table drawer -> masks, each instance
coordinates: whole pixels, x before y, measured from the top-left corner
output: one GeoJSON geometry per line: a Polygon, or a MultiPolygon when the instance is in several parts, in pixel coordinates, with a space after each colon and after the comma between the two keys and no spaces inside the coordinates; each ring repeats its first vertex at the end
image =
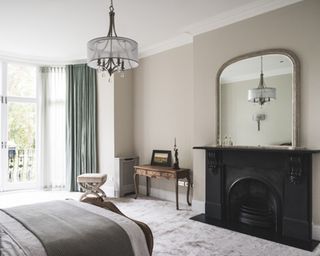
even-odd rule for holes
{"type": "Polygon", "coordinates": [[[161,177],[168,178],[168,179],[171,178],[175,178],[175,175],[172,173],[162,172],[161,175],[161,177]]]}
{"type": "Polygon", "coordinates": [[[156,171],[152,171],[148,170],[147,172],[146,170],[146,176],[152,177],[156,177],[154,178],[159,177],[160,177],[160,173],[156,171]]]}
{"type": "Polygon", "coordinates": [[[136,174],[145,176],[147,172],[146,170],[141,169],[137,169],[135,170],[136,174]]]}

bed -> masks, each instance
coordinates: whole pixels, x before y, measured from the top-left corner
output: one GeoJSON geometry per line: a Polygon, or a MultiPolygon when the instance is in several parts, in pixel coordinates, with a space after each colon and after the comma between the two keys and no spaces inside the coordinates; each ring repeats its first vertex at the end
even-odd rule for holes
{"type": "Polygon", "coordinates": [[[153,237],[150,229],[146,224],[131,219],[122,214],[118,208],[111,202],[103,202],[97,199],[86,198],[83,202],[79,202],[72,200],[54,201],[30,205],[21,206],[10,208],[0,210],[0,255],[7,256],[97,256],[101,255],[116,256],[148,256],[152,254],[153,242],[153,237]]]}

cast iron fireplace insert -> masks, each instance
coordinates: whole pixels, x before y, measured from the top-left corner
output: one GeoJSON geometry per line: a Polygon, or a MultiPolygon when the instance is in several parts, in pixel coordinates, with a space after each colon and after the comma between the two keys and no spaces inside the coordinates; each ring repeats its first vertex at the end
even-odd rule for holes
{"type": "Polygon", "coordinates": [[[292,149],[286,148],[231,147],[218,147],[194,147],[194,149],[206,149],[206,187],[205,214],[201,214],[191,218],[191,219],[262,238],[284,244],[311,251],[320,243],[312,239],[312,154],[320,152],[320,150],[311,150],[299,148],[292,149]]]}

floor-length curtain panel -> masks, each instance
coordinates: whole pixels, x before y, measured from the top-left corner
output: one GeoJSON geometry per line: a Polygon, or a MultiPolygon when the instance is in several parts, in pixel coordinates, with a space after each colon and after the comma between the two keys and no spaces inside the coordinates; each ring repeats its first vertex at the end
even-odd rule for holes
{"type": "Polygon", "coordinates": [[[66,145],[67,159],[66,163],[67,169],[67,186],[70,191],[78,191],[77,176],[84,173],[95,173],[97,169],[96,164],[97,160],[96,143],[96,93],[97,81],[96,72],[94,69],[88,68],[86,64],[79,64],[77,65],[69,65],[66,67],[67,85],[66,121],[66,145]]]}
{"type": "Polygon", "coordinates": [[[65,117],[66,91],[66,74],[65,67],[41,67],[42,93],[42,109],[41,107],[42,113],[42,130],[41,134],[42,146],[42,165],[43,187],[49,189],[64,189],[66,185],[66,163],[65,126],[66,128],[65,117]]]}

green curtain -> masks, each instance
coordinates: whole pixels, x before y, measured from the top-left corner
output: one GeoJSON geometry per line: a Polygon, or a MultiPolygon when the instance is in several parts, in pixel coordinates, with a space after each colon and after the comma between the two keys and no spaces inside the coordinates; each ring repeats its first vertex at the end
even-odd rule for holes
{"type": "Polygon", "coordinates": [[[86,173],[95,173],[97,170],[97,156],[96,119],[96,98],[97,82],[96,71],[90,68],[85,64],[79,64],[75,65],[67,65],[66,70],[67,89],[66,96],[66,152],[67,188],[71,191],[78,191],[77,176],[86,173]]]}

